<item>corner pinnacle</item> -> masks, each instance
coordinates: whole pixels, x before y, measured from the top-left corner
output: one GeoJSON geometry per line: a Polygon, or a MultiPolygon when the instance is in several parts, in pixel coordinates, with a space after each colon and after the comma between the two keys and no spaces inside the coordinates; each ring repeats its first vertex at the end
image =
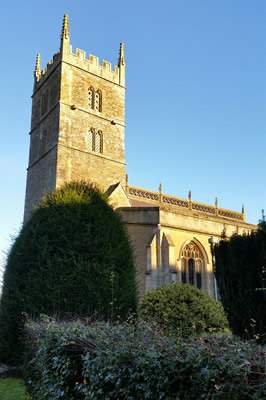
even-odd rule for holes
{"type": "Polygon", "coordinates": [[[118,62],[118,66],[123,65],[125,64],[125,60],[124,47],[124,43],[120,43],[120,49],[118,62]]]}
{"type": "Polygon", "coordinates": [[[34,72],[34,74],[37,80],[39,80],[39,79],[41,75],[41,70],[40,57],[40,53],[38,53],[37,56],[36,60],[36,64],[34,72]]]}
{"type": "Polygon", "coordinates": [[[64,17],[62,29],[61,36],[61,40],[65,40],[63,39],[69,40],[69,23],[68,14],[65,14],[64,17]]]}

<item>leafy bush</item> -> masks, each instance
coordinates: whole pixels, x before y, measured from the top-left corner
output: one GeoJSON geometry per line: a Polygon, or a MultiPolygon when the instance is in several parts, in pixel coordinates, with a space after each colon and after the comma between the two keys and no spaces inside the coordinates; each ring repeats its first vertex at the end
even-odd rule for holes
{"type": "Polygon", "coordinates": [[[203,400],[223,399],[230,400],[261,399],[265,398],[266,383],[264,379],[264,357],[262,348],[227,337],[186,340],[182,339],[176,340],[158,336],[141,324],[135,326],[126,324],[114,326],[104,323],[99,323],[89,326],[76,322],[53,324],[45,330],[35,325],[30,327],[32,337],[42,336],[38,343],[38,350],[29,364],[27,384],[33,399],[66,400],[92,399],[107,400],[125,400],[162,399],[203,400]]]}
{"type": "Polygon", "coordinates": [[[176,337],[187,337],[191,335],[198,335],[207,332],[224,330],[229,326],[221,304],[217,302],[205,292],[189,284],[174,283],[168,286],[164,285],[144,294],[139,307],[140,314],[144,320],[154,324],[155,328],[165,335],[176,337]]]}
{"type": "Polygon", "coordinates": [[[104,319],[125,319],[130,309],[135,312],[137,303],[135,271],[132,248],[120,216],[107,203],[106,196],[93,186],[83,183],[73,182],[46,196],[21,231],[10,252],[5,270],[0,315],[0,358],[2,362],[13,363],[19,362],[23,349],[23,312],[36,319],[41,314],[63,316],[69,315],[90,316],[95,314],[104,319]]]}
{"type": "Polygon", "coordinates": [[[244,338],[255,338],[266,344],[266,240],[266,227],[262,226],[258,231],[244,236],[235,235],[228,241],[223,240],[215,247],[216,265],[216,276],[222,303],[226,311],[231,329],[233,333],[244,338]]]}

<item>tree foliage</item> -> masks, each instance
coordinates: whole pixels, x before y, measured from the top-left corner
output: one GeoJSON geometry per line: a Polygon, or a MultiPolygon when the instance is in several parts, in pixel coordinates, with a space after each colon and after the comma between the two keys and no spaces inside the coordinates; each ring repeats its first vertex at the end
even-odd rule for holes
{"type": "Polygon", "coordinates": [[[233,333],[244,338],[255,338],[266,343],[266,242],[266,226],[261,226],[258,231],[244,236],[235,235],[229,241],[223,240],[215,247],[216,265],[216,277],[222,302],[228,317],[229,323],[233,333]]]}
{"type": "Polygon", "coordinates": [[[15,362],[23,347],[22,340],[23,335],[24,313],[36,319],[41,314],[63,316],[89,316],[97,314],[101,319],[125,318],[130,310],[135,311],[137,304],[135,269],[131,244],[120,217],[107,202],[106,196],[93,186],[83,183],[72,182],[46,196],[22,229],[10,252],[5,271],[0,313],[0,359],[4,361],[15,362]]]}
{"type": "Polygon", "coordinates": [[[140,314],[144,320],[154,324],[157,330],[166,335],[174,337],[186,337],[192,335],[198,335],[206,332],[223,330],[229,326],[221,304],[217,302],[205,292],[189,284],[174,283],[168,286],[164,285],[146,293],[143,297],[139,306],[140,314]]]}

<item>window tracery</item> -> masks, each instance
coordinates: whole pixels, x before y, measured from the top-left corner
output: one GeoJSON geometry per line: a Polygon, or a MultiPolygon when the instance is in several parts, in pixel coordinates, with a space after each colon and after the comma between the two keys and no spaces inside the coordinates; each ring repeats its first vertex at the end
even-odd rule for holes
{"type": "Polygon", "coordinates": [[[203,257],[201,252],[197,245],[192,241],[184,246],[181,255],[181,279],[182,283],[188,283],[192,285],[196,285],[200,289],[202,286],[202,281],[203,261],[203,257]]]}

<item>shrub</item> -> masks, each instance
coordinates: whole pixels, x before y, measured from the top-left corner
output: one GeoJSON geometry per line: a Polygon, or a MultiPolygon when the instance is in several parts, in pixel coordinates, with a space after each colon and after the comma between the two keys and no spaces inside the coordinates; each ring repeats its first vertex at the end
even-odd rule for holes
{"type": "Polygon", "coordinates": [[[62,316],[69,315],[88,316],[96,315],[104,319],[125,319],[130,309],[135,312],[137,303],[135,271],[131,244],[120,217],[107,203],[106,196],[93,186],[88,184],[73,182],[45,197],[30,219],[23,227],[10,252],[4,276],[3,292],[1,301],[0,324],[0,360],[11,363],[18,363],[23,350],[23,312],[36,319],[41,314],[62,316]]]}
{"type": "MultiPolygon", "coordinates": [[[[28,369],[28,386],[33,399],[66,400],[92,399],[107,400],[126,400],[161,399],[204,400],[222,399],[231,400],[260,399],[265,398],[264,361],[263,351],[260,347],[227,337],[184,340],[185,339],[174,340],[157,336],[149,329],[141,324],[135,326],[126,324],[113,326],[105,323],[99,323],[89,326],[77,322],[73,323],[63,323],[52,325],[40,335],[44,337],[39,341],[38,350],[28,369]]],[[[37,330],[40,334],[40,328],[33,326],[35,339],[37,330]]]]}
{"type": "Polygon", "coordinates": [[[189,284],[174,283],[168,286],[164,285],[148,292],[142,298],[139,308],[140,314],[144,320],[154,324],[155,328],[165,335],[176,337],[187,337],[191,335],[198,335],[206,332],[223,330],[227,328],[228,324],[222,305],[216,301],[205,292],[189,284]]]}
{"type": "Polygon", "coordinates": [[[256,232],[243,236],[235,235],[228,241],[223,240],[215,247],[216,265],[216,276],[222,303],[226,311],[231,329],[233,333],[247,339],[254,338],[266,343],[266,260],[266,230],[264,225],[256,232]]]}

